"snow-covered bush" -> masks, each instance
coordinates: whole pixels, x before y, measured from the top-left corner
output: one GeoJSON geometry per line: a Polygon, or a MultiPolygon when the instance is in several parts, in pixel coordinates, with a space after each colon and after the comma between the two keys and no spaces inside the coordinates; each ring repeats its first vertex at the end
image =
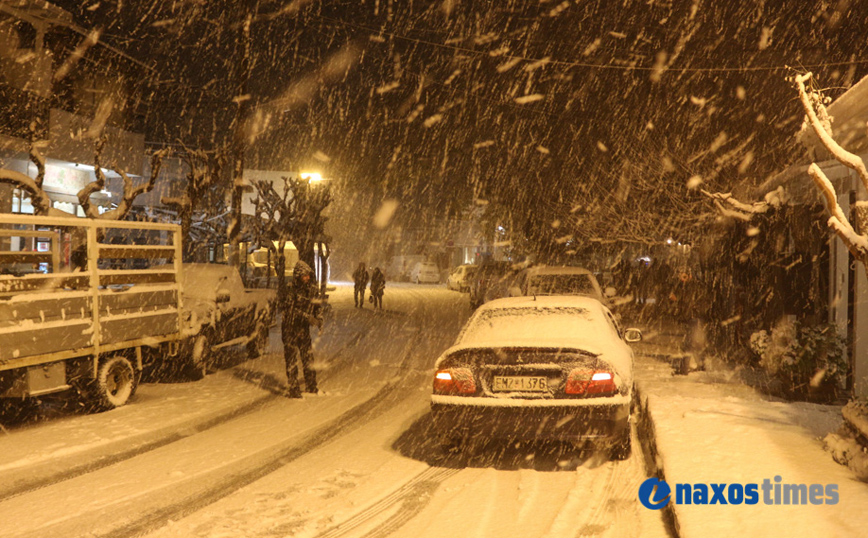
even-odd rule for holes
{"type": "Polygon", "coordinates": [[[868,482],[868,402],[860,401],[852,401],[842,409],[843,423],[837,432],[828,434],[824,439],[824,446],[832,455],[837,462],[847,466],[854,472],[859,479],[868,482]]]}
{"type": "Polygon", "coordinates": [[[759,365],[772,376],[783,382],[784,392],[793,397],[810,397],[814,399],[833,399],[844,382],[847,368],[845,340],[838,335],[836,327],[830,324],[811,326],[784,317],[770,332],[762,330],[753,334],[750,339],[751,350],[759,357],[759,365]]]}
{"type": "Polygon", "coordinates": [[[769,333],[765,330],[761,330],[754,333],[750,336],[750,347],[752,352],[758,357],[762,358],[766,353],[768,348],[770,337],[769,333]]]}

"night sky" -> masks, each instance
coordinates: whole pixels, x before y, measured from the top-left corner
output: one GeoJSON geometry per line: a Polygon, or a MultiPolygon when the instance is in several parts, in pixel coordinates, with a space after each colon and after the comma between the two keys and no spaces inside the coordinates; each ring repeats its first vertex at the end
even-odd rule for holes
{"type": "MultiPolygon", "coordinates": [[[[710,207],[687,183],[718,191],[758,182],[803,157],[793,138],[803,118],[789,77],[797,71],[812,70],[833,98],[868,72],[868,1],[566,1],[271,1],[249,2],[256,14],[251,30],[253,67],[248,93],[260,115],[248,154],[250,167],[292,169],[319,164],[372,202],[391,197],[403,201],[399,219],[423,211],[432,218],[455,213],[478,201],[516,228],[549,243],[568,233],[580,238],[656,241],[677,233],[687,238],[697,230],[710,207]]],[[[102,28],[102,40],[148,65],[131,79],[149,140],[180,140],[207,148],[217,148],[229,141],[239,87],[240,37],[246,2],[184,0],[58,2],[85,28],[102,28]]]]}

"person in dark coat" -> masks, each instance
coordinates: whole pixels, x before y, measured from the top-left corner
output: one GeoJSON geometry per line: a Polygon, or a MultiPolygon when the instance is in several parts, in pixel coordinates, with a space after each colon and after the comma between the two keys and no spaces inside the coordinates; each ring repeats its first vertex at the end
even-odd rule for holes
{"type": "Polygon", "coordinates": [[[382,299],[386,283],[385,276],[378,267],[374,269],[370,282],[370,289],[373,300],[374,308],[382,309],[382,299]]]}
{"type": "Polygon", "coordinates": [[[316,284],[313,278],[313,270],[304,261],[298,261],[294,267],[292,286],[282,299],[284,305],[282,323],[282,333],[284,344],[284,355],[288,384],[287,397],[300,398],[301,394],[298,377],[298,362],[301,362],[306,392],[318,393],[316,373],[312,366],[313,359],[310,325],[322,326],[322,321],[317,312],[317,306],[314,302],[317,292],[316,284]]]}
{"type": "Polygon", "coordinates": [[[370,278],[369,274],[363,262],[360,262],[358,268],[354,271],[352,275],[354,282],[354,298],[356,307],[363,308],[365,296],[365,290],[370,278]]]}

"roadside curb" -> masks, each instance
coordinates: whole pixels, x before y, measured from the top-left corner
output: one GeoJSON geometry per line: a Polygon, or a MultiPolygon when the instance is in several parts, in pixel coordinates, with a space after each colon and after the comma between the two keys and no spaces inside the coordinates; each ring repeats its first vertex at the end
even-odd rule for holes
{"type": "MultiPolygon", "coordinates": [[[[658,446],[655,425],[649,403],[649,399],[644,396],[644,390],[638,382],[634,386],[635,397],[634,404],[637,415],[636,425],[638,438],[644,455],[647,475],[665,481],[665,472],[663,459],[658,446]]],[[[681,538],[679,522],[672,503],[668,503],[661,511],[664,524],[673,538],[681,538]]]]}

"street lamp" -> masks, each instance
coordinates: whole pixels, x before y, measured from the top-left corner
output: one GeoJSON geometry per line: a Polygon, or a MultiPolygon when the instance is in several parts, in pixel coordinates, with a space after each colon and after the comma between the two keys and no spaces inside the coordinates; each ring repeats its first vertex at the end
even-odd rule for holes
{"type": "Polygon", "coordinates": [[[301,172],[299,177],[303,180],[307,180],[311,184],[317,183],[323,181],[322,175],[317,172],[301,172]]]}

